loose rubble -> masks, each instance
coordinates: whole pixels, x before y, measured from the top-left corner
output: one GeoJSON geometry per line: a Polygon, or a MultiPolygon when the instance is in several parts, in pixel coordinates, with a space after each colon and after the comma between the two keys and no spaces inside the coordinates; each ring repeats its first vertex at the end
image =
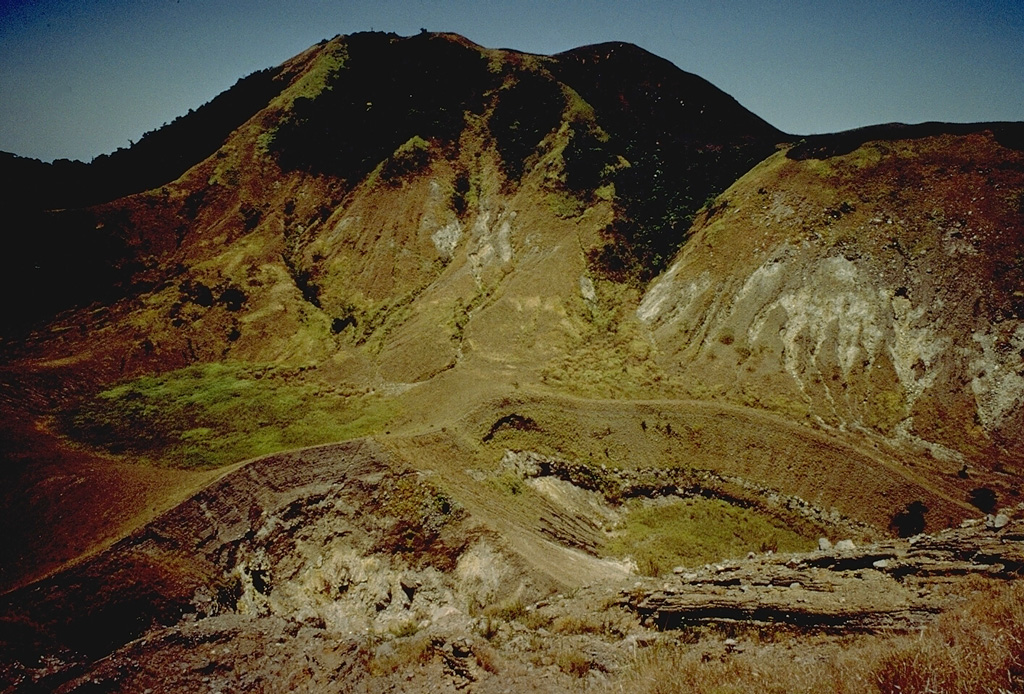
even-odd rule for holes
{"type": "Polygon", "coordinates": [[[665,630],[692,625],[733,622],[788,625],[799,628],[844,631],[909,631],[922,625],[957,597],[958,587],[950,578],[974,574],[1007,579],[1018,577],[1024,566],[1024,521],[1000,514],[998,522],[991,518],[984,524],[972,523],[931,536],[923,535],[859,547],[844,539],[828,550],[824,541],[817,552],[787,556],[768,556],[675,574],[655,587],[646,582],[622,595],[621,603],[638,614],[646,624],[665,630]]]}

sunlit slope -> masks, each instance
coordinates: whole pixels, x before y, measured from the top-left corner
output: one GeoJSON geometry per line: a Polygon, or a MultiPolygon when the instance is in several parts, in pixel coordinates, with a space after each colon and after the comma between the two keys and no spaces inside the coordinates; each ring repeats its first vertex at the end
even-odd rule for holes
{"type": "Polygon", "coordinates": [[[457,36],[426,34],[405,39],[385,34],[362,34],[326,41],[285,65],[291,84],[227,139],[218,152],[166,186],[83,212],[89,233],[114,245],[122,299],[59,320],[43,338],[47,355],[87,360],[106,380],[222,359],[296,364],[342,364],[354,383],[417,382],[453,366],[466,354],[530,365],[548,360],[587,333],[602,282],[639,287],[683,242],[690,214],[773,148],[783,136],[711,85],[630,45],[608,44],[550,58],[482,48],[457,36]],[[637,84],[620,78],[632,67],[649,71],[649,81],[637,84]],[[668,180],[670,185],[647,189],[647,180],[668,180]]]}
{"type": "MultiPolygon", "coordinates": [[[[26,338],[5,340],[4,412],[30,422],[48,442],[55,436],[120,462],[203,469],[279,449],[387,430],[389,417],[399,417],[411,427],[432,426],[453,407],[474,406],[482,383],[491,394],[545,379],[557,383],[565,357],[600,338],[635,305],[640,289],[684,240],[689,217],[710,197],[770,152],[784,136],[706,82],[630,45],[606,44],[551,57],[482,48],[456,35],[428,34],[405,38],[379,33],[336,37],[312,47],[274,71],[275,97],[228,136],[214,154],[158,188],[86,209],[44,211],[47,226],[36,230],[65,262],[80,256],[88,274],[50,271],[35,286],[53,300],[32,305],[34,293],[25,294],[26,314],[41,316],[51,306],[78,306],[39,324],[26,338]],[[648,191],[645,180],[671,182],[648,191]],[[415,387],[409,401],[389,401],[415,387]]],[[[74,555],[36,544],[37,536],[72,534],[87,545],[101,535],[107,506],[119,520],[141,511],[105,494],[82,499],[74,527],[23,503],[11,554],[23,566],[56,565],[74,555]]],[[[9,470],[9,495],[50,479],[51,471],[36,452],[9,470]]],[[[169,499],[188,493],[195,481],[185,474],[169,499]]]]}
{"type": "Polygon", "coordinates": [[[1012,137],[1018,126],[892,128],[815,140],[770,157],[738,181],[698,219],[690,239],[665,273],[648,287],[635,313],[656,344],[658,365],[677,382],[677,391],[696,397],[719,397],[837,430],[861,433],[928,456],[945,474],[957,473],[963,465],[1019,473],[1024,447],[1024,154],[1012,137]]]}

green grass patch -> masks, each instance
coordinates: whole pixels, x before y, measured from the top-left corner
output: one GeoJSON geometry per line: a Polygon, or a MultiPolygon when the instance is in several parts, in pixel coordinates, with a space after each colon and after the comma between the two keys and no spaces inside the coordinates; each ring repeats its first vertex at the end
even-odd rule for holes
{"type": "Polygon", "coordinates": [[[348,60],[347,47],[341,43],[323,51],[315,60],[307,71],[289,90],[285,92],[286,104],[290,107],[296,98],[303,97],[313,100],[326,90],[331,88],[330,86],[337,78],[340,71],[345,68],[348,60]]]}
{"type": "Polygon", "coordinates": [[[489,484],[496,490],[506,496],[514,496],[521,495],[524,491],[525,484],[523,480],[519,475],[512,471],[506,471],[499,475],[488,479],[489,484]]]}
{"type": "Polygon", "coordinates": [[[660,504],[638,503],[630,509],[616,533],[605,544],[603,553],[615,557],[633,557],[641,574],[655,576],[670,571],[676,566],[696,566],[730,557],[742,557],[750,551],[761,552],[769,550],[786,552],[809,551],[815,547],[813,540],[796,533],[779,520],[755,510],[733,505],[721,500],[696,497],[675,502],[660,504]]]}
{"type": "Polygon", "coordinates": [[[417,135],[411,138],[396,149],[392,155],[381,164],[380,176],[386,181],[391,182],[423,169],[430,161],[430,143],[417,135]]]}
{"type": "Polygon", "coordinates": [[[239,364],[202,364],[156,376],[142,377],[105,390],[62,417],[64,432],[73,439],[117,453],[133,455],[151,462],[182,468],[212,468],[286,449],[359,437],[379,431],[395,414],[394,405],[376,396],[344,396],[325,391],[323,385],[272,369],[239,364]]]}
{"type": "Polygon", "coordinates": [[[563,219],[569,219],[581,216],[587,210],[587,203],[569,192],[561,191],[548,193],[545,198],[546,203],[553,214],[563,219]]]}

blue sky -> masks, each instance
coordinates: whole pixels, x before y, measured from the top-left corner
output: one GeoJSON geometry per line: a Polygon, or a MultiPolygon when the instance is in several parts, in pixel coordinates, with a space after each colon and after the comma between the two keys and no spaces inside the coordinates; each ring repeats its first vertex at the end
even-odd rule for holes
{"type": "Polygon", "coordinates": [[[549,54],[590,43],[612,40],[631,41],[716,84],[773,125],[791,133],[827,132],[883,122],[1024,120],[1024,0],[955,1],[778,0],[613,2],[609,0],[408,0],[296,0],[285,2],[261,0],[0,0],[0,149],[47,160],[61,157],[86,159],[118,148],[210,99],[252,71],[276,65],[325,37],[373,29],[408,35],[423,29],[458,32],[483,45],[549,54]]]}

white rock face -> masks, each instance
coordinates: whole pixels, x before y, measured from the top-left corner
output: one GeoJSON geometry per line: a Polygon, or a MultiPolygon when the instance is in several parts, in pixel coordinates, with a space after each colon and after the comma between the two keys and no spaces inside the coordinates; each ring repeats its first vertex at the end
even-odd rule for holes
{"type": "Polygon", "coordinates": [[[432,234],[431,238],[438,252],[442,257],[451,258],[462,237],[462,227],[458,220],[456,220],[442,227],[432,234]]]}
{"type": "Polygon", "coordinates": [[[978,416],[985,427],[990,429],[999,425],[1010,412],[1024,403],[1024,335],[1024,323],[1018,325],[1010,336],[1001,340],[995,332],[978,332],[973,335],[973,340],[981,348],[981,354],[971,361],[970,368],[974,375],[970,385],[977,404],[978,416]]]}
{"type": "Polygon", "coordinates": [[[677,296],[675,279],[682,265],[682,262],[676,262],[658,279],[651,285],[639,305],[637,311],[637,315],[640,320],[649,323],[660,317],[669,302],[677,296]]]}
{"type": "Polygon", "coordinates": [[[926,323],[926,313],[924,305],[914,308],[909,299],[903,296],[893,296],[891,303],[894,317],[892,323],[893,337],[889,344],[889,352],[895,369],[906,394],[908,410],[926,390],[934,385],[937,375],[933,368],[934,362],[951,348],[951,340],[947,337],[939,336],[933,328],[926,323]]]}
{"type": "Polygon", "coordinates": [[[470,269],[479,283],[483,269],[488,266],[506,265],[512,261],[514,254],[512,242],[513,230],[513,223],[517,215],[515,211],[502,211],[498,213],[493,212],[493,204],[482,205],[471,230],[469,252],[470,269]]]}
{"type": "Polygon", "coordinates": [[[669,324],[690,317],[701,304],[704,296],[711,288],[711,277],[706,273],[688,282],[679,280],[677,276],[681,268],[681,263],[676,263],[659,279],[653,283],[639,305],[637,311],[637,317],[642,321],[649,324],[669,324]]]}
{"type": "MultiPolygon", "coordinates": [[[[870,413],[875,406],[887,416],[884,433],[928,447],[938,457],[955,461],[960,454],[918,437],[913,416],[914,406],[936,388],[946,389],[951,374],[965,370],[970,380],[965,389],[976,400],[978,417],[985,430],[995,429],[1024,404],[1024,323],[975,333],[969,343],[956,342],[943,323],[949,313],[941,296],[925,301],[892,284],[866,261],[838,255],[819,257],[813,245],[784,243],[743,279],[716,279],[706,269],[694,277],[684,254],[650,286],[637,307],[637,318],[650,327],[663,353],[677,353],[681,365],[698,364],[722,351],[722,344],[736,344],[739,360],[762,359],[762,368],[774,367],[790,376],[797,393],[815,412],[831,409],[829,416],[841,426],[871,426],[870,413]],[[875,387],[870,381],[887,372],[889,380],[875,387]],[[866,394],[888,398],[882,405],[866,394]]],[[[734,378],[745,378],[740,370],[734,378]]]]}
{"type": "Polygon", "coordinates": [[[509,263],[512,259],[513,252],[511,242],[511,236],[512,232],[511,225],[511,220],[515,218],[516,212],[512,212],[500,219],[496,240],[496,245],[498,257],[502,263],[509,263]]]}
{"type": "Polygon", "coordinates": [[[597,298],[595,287],[591,279],[587,275],[582,275],[579,280],[579,287],[582,298],[587,302],[592,304],[596,302],[597,298]]]}
{"type": "Polygon", "coordinates": [[[486,605],[494,602],[502,582],[504,562],[486,543],[481,541],[465,552],[460,558],[454,573],[462,592],[482,605],[486,605]]]}
{"type": "Polygon", "coordinates": [[[870,284],[863,281],[854,265],[843,257],[834,257],[821,262],[813,276],[795,291],[786,293],[767,308],[767,313],[779,306],[786,312],[787,318],[780,336],[785,346],[785,367],[797,382],[801,382],[803,373],[820,360],[836,361],[842,368],[844,376],[848,377],[856,365],[875,356],[882,339],[880,317],[877,311],[878,298],[870,284]]]}

